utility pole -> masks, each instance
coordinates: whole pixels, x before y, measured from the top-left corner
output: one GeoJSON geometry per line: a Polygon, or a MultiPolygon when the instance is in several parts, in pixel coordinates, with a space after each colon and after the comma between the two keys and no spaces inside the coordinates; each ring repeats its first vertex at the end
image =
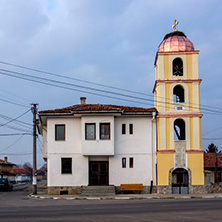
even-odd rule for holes
{"type": "Polygon", "coordinates": [[[36,131],[37,123],[36,119],[37,109],[37,105],[39,104],[30,104],[32,105],[33,121],[33,170],[32,187],[32,194],[37,194],[37,180],[36,169],[37,171],[36,166],[36,141],[37,135],[36,131]]]}

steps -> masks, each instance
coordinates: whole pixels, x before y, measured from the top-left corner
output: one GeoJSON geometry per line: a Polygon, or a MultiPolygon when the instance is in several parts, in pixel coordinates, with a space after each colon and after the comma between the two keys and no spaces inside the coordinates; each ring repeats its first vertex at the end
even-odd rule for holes
{"type": "Polygon", "coordinates": [[[109,186],[82,186],[81,189],[81,196],[108,196],[115,195],[116,191],[115,190],[115,186],[111,185],[109,186]]]}

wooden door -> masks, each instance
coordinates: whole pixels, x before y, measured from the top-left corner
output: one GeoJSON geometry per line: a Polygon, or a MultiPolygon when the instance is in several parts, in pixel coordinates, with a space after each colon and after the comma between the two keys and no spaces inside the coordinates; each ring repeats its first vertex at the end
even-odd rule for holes
{"type": "Polygon", "coordinates": [[[109,166],[108,161],[90,161],[89,164],[89,185],[109,185],[109,181],[108,172],[109,171],[108,166],[109,166]]]}

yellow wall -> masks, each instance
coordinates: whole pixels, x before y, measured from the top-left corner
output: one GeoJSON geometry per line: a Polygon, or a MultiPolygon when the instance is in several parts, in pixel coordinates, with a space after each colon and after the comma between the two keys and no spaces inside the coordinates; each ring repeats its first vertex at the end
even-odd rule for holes
{"type": "Polygon", "coordinates": [[[174,154],[172,153],[158,153],[157,156],[157,181],[158,185],[162,186],[166,186],[169,185],[169,170],[174,167],[174,154]]]}
{"type": "Polygon", "coordinates": [[[191,185],[204,185],[204,174],[203,161],[204,161],[203,157],[203,153],[189,153],[187,154],[188,162],[188,167],[191,171],[192,178],[191,185]]]}
{"type": "Polygon", "coordinates": [[[169,79],[169,55],[165,55],[164,58],[164,67],[165,79],[169,79]]]}
{"type": "Polygon", "coordinates": [[[192,54],[188,54],[186,55],[187,69],[187,78],[189,79],[193,78],[193,63],[192,65],[193,61],[192,58],[192,54]]]}
{"type": "Polygon", "coordinates": [[[194,139],[193,126],[193,117],[191,117],[190,120],[190,149],[193,149],[194,147],[194,139]]]}
{"type": "Polygon", "coordinates": [[[166,83],[165,92],[165,100],[166,104],[165,107],[166,105],[166,110],[167,112],[170,111],[170,103],[172,102],[171,99],[170,90],[171,84],[170,83],[166,83]]]}
{"type": "Polygon", "coordinates": [[[189,105],[190,103],[189,107],[190,105],[190,111],[193,111],[193,83],[187,83],[187,84],[189,88],[189,105]]]}
{"type": "Polygon", "coordinates": [[[166,149],[170,149],[171,148],[170,144],[171,146],[170,141],[170,135],[171,137],[170,131],[171,133],[170,126],[170,118],[166,118],[166,149]]]}

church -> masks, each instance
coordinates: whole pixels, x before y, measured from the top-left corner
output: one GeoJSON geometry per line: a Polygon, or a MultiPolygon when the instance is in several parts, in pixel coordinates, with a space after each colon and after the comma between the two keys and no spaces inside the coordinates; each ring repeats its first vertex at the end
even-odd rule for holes
{"type": "Polygon", "coordinates": [[[157,184],[159,192],[168,193],[194,193],[203,192],[202,186],[204,185],[203,153],[201,142],[201,118],[202,116],[200,108],[200,87],[201,79],[199,79],[198,60],[199,51],[195,49],[193,43],[188,39],[184,33],[176,30],[176,27],[174,31],[166,35],[157,50],[155,62],[155,84],[153,89],[155,101],[155,106],[158,112],[157,119],[157,151],[156,156],[157,166],[156,170],[157,174],[157,184]]]}
{"type": "Polygon", "coordinates": [[[154,107],[149,108],[96,104],[86,104],[86,98],[81,98],[81,103],[65,108],[41,111],[39,113],[39,131],[43,138],[43,157],[47,162],[48,169],[47,184],[49,194],[79,194],[88,187],[97,186],[115,187],[115,192],[121,192],[121,185],[141,185],[143,194],[149,192],[184,194],[205,192],[203,188],[204,182],[203,152],[201,144],[201,126],[200,93],[200,83],[198,67],[198,57],[199,51],[195,49],[193,44],[184,33],[176,30],[176,22],[175,20],[174,31],[165,35],[157,50],[155,61],[155,81],[153,90],[154,96],[154,107]]]}

